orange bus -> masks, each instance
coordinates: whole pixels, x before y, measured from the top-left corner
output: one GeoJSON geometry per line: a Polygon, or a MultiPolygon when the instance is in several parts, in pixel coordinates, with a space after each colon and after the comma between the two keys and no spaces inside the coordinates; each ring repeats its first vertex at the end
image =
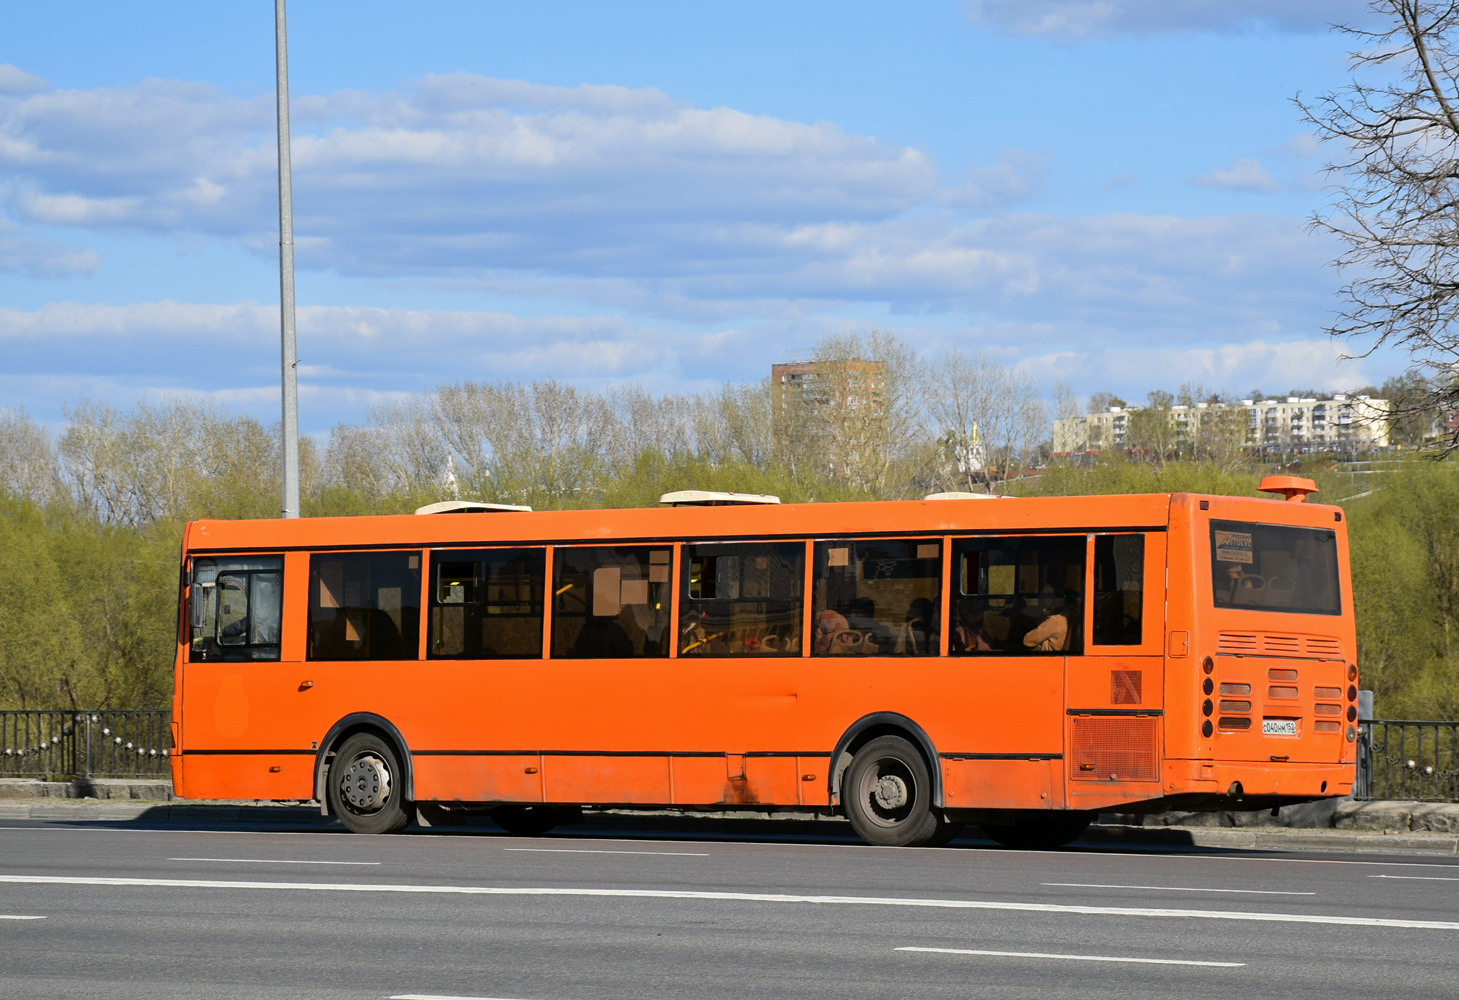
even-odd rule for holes
{"type": "Polygon", "coordinates": [[[1354,779],[1357,666],[1345,526],[1340,508],[1305,502],[1310,480],[1271,476],[1261,484],[1283,500],[1173,494],[1018,499],[942,493],[921,501],[783,505],[734,494],[668,494],[664,508],[546,512],[474,503],[441,503],[407,516],[191,522],[183,545],[171,767],[178,796],[315,801],[353,832],[396,832],[413,819],[444,825],[485,810],[509,832],[541,833],[588,806],[692,810],[807,810],[844,815],[867,842],[890,845],[938,844],[973,822],[1001,844],[1051,846],[1073,840],[1099,811],[1254,809],[1350,793],[1354,779]]]}

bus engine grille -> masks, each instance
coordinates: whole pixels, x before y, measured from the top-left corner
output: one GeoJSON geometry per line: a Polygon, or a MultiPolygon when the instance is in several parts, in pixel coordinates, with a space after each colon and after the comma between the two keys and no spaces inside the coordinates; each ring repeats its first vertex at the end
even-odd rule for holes
{"type": "Polygon", "coordinates": [[[1075,716],[1072,721],[1073,767],[1071,777],[1076,780],[1121,781],[1155,781],[1159,779],[1158,736],[1158,719],[1154,717],[1105,717],[1075,716]]]}

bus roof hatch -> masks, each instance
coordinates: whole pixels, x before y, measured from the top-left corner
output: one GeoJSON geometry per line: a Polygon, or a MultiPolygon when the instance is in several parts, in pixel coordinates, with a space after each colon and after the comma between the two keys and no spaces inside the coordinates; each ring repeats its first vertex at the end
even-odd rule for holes
{"type": "Polygon", "coordinates": [[[531,512],[533,507],[525,505],[502,504],[463,500],[452,500],[430,504],[417,509],[413,512],[418,515],[456,513],[495,512],[531,512]]]}
{"type": "Polygon", "coordinates": [[[774,495],[695,490],[685,490],[662,494],[659,503],[676,506],[716,506],[758,504],[780,504],[780,498],[774,495]]]}

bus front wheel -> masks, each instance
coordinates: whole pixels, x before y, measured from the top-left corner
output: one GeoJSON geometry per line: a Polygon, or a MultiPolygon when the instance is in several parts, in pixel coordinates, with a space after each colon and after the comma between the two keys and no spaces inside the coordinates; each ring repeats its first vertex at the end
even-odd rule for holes
{"type": "Polygon", "coordinates": [[[329,767],[327,791],[330,808],[348,830],[355,833],[395,833],[405,828],[410,818],[404,799],[403,775],[395,751],[382,739],[370,733],[359,733],[347,739],[336,753],[329,767]]]}
{"type": "Polygon", "coordinates": [[[932,810],[930,776],[922,756],[912,744],[901,737],[883,736],[872,740],[856,752],[843,778],[842,798],[846,815],[856,833],[869,843],[881,846],[921,846],[929,843],[938,834],[939,818],[932,810]]]}

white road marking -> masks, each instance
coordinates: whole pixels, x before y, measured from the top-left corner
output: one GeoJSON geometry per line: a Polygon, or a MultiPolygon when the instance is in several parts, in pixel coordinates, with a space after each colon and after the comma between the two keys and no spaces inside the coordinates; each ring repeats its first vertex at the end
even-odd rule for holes
{"type": "Polygon", "coordinates": [[[262,882],[214,880],[20,875],[0,875],[0,884],[76,885],[83,886],[232,889],[516,896],[627,898],[678,900],[927,908],[1167,918],[1176,918],[1459,931],[1459,922],[1251,911],[1199,910],[1030,903],[977,900],[784,894],[717,891],[527,887],[411,885],[355,883],[262,882]]]}
{"type": "Polygon", "coordinates": [[[1244,967],[1246,963],[1126,957],[1081,955],[1049,953],[1035,953],[924,947],[897,947],[896,951],[982,956],[1032,958],[1078,961],[1213,967],[1244,967]]]}
{"type": "Polygon", "coordinates": [[[535,848],[503,848],[503,851],[550,853],[601,854],[624,855],[688,856],[709,857],[710,853],[690,852],[639,851],[595,849],[535,848]]]}
{"type": "Polygon", "coordinates": [[[46,916],[18,915],[12,915],[0,914],[0,920],[35,920],[46,919],[46,916]]]}
{"type": "Polygon", "coordinates": [[[1424,880],[1447,881],[1459,881],[1459,877],[1425,876],[1411,876],[1397,875],[1379,874],[1366,876],[1372,878],[1396,879],[1405,880],[1424,880]]]}
{"type": "Polygon", "coordinates": [[[1080,887],[1188,892],[1202,892],[1299,896],[1311,896],[1317,893],[1309,891],[1286,891],[1187,887],[1108,884],[1072,883],[1040,883],[1044,886],[1057,887],[1080,887]]]}
{"type": "MultiPolygon", "coordinates": [[[[1079,850],[1068,855],[1077,858],[1146,858],[1155,860],[1238,863],[1270,863],[1459,869],[1459,865],[1440,862],[1393,862],[1323,858],[1301,858],[1236,854],[1234,848],[1214,847],[1209,850],[1225,853],[1201,853],[1199,849],[1165,853],[1079,850]]],[[[665,843],[697,845],[710,841],[717,846],[728,845],[740,848],[793,849],[839,851],[914,851],[924,858],[938,857],[959,864],[966,856],[954,850],[938,855],[923,848],[882,847],[850,842],[829,844],[782,841],[736,840],[726,834],[695,840],[641,839],[581,836],[581,842],[616,843],[665,843]]],[[[313,831],[297,830],[261,830],[249,829],[227,830],[201,829],[183,825],[176,829],[153,827],[130,829],[111,826],[93,830],[76,827],[29,826],[25,827],[0,827],[0,831],[81,834],[132,834],[186,836],[197,835],[285,837],[339,837],[345,832],[338,828],[313,831]]],[[[1047,859],[1048,851],[1001,849],[999,855],[1032,854],[1047,859]]],[[[372,834],[373,839],[417,838],[418,833],[372,834]]],[[[438,842],[475,843],[468,838],[441,838],[438,842]]]]}
{"type": "Polygon", "coordinates": [[[171,861],[192,862],[241,863],[260,864],[296,864],[319,865],[374,866],[379,866],[381,862],[317,860],[253,859],[220,858],[183,857],[175,857],[167,859],[171,861]]]}
{"type": "Polygon", "coordinates": [[[448,995],[418,994],[400,994],[391,996],[388,1000],[504,1000],[504,998],[472,997],[448,995]]]}

